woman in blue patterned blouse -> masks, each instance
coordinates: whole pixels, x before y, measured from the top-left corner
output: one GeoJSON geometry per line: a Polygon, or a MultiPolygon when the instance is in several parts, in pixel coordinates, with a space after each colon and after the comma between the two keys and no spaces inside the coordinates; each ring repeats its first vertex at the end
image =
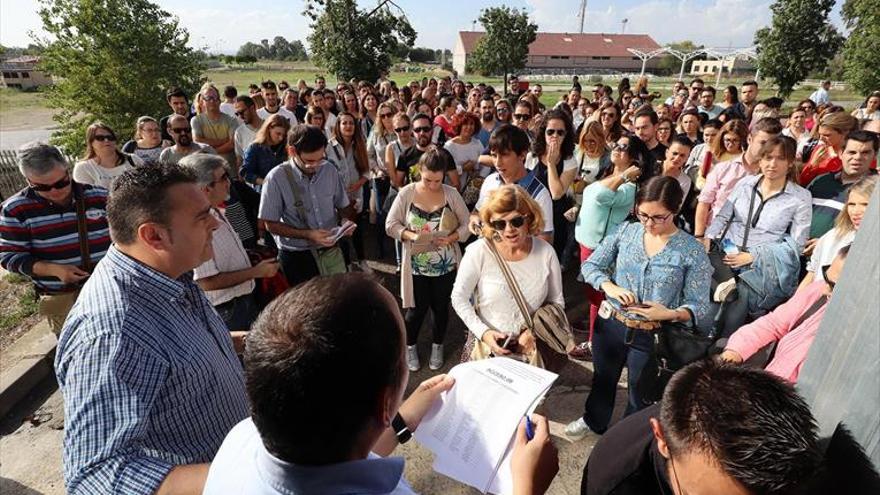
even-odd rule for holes
{"type": "Polygon", "coordinates": [[[628,369],[629,400],[625,415],[633,413],[643,406],[637,399],[635,386],[653,348],[653,331],[661,331],[661,322],[681,322],[694,327],[708,316],[710,284],[712,269],[702,244],[688,234],[678,229],[673,220],[681,204],[683,193],[676,179],[669,177],[654,177],[637,192],[636,211],[639,223],[623,223],[615,233],[606,237],[582,267],[582,273],[586,282],[605,293],[606,302],[596,323],[593,341],[594,371],[591,391],[586,401],[584,416],[570,423],[565,430],[567,435],[578,440],[591,431],[601,434],[607,429],[613,411],[617,383],[625,365],[628,369]]]}

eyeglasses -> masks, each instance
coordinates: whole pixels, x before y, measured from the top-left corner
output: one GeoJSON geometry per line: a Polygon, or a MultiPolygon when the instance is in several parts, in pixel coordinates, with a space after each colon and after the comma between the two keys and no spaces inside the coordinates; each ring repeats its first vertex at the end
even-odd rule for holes
{"type": "Polygon", "coordinates": [[[179,134],[185,133],[189,133],[193,130],[189,127],[185,127],[187,128],[172,128],[170,129],[172,133],[179,134]]]}
{"type": "Polygon", "coordinates": [[[504,107],[498,107],[500,108],[496,108],[496,112],[499,113],[509,113],[510,111],[508,108],[504,107]]]}
{"type": "Polygon", "coordinates": [[[602,118],[607,117],[616,118],[617,114],[614,112],[602,112],[601,115],[602,118]]]}
{"type": "Polygon", "coordinates": [[[821,267],[823,277],[826,282],[832,290],[833,290],[836,284],[836,282],[831,280],[828,276],[828,271],[832,265],[828,264],[830,265],[825,265],[821,267]]]}
{"type": "Polygon", "coordinates": [[[224,172],[223,174],[218,180],[212,181],[211,185],[213,186],[213,185],[218,183],[223,182],[230,180],[230,176],[228,172],[224,172]]]}
{"type": "Polygon", "coordinates": [[[95,141],[103,142],[107,141],[114,142],[116,141],[116,137],[112,135],[95,135],[94,138],[95,141]]]}
{"type": "Polygon", "coordinates": [[[798,108],[801,110],[809,111],[813,109],[813,107],[809,105],[805,105],[798,108]]]}
{"type": "Polygon", "coordinates": [[[566,133],[566,129],[557,129],[547,128],[545,131],[546,136],[551,137],[555,135],[557,135],[561,137],[564,137],[566,133]]]}
{"type": "Polygon", "coordinates": [[[69,173],[64,176],[64,178],[54,183],[50,184],[43,184],[33,183],[29,181],[28,182],[30,186],[34,191],[41,192],[46,192],[50,191],[54,189],[63,189],[67,187],[71,184],[71,181],[69,173]]]}
{"type": "Polygon", "coordinates": [[[729,138],[725,137],[722,141],[726,144],[738,144],[740,143],[740,139],[738,138],[729,138]]]}
{"type": "Polygon", "coordinates": [[[497,231],[502,231],[506,229],[508,223],[514,228],[518,228],[522,227],[527,219],[527,217],[521,215],[508,220],[498,219],[500,220],[493,220],[489,222],[490,226],[497,231]]]}
{"type": "Polygon", "coordinates": [[[379,116],[381,119],[390,118],[393,116],[393,113],[382,113],[384,114],[380,114],[379,116]]]}
{"type": "Polygon", "coordinates": [[[529,120],[531,116],[529,115],[531,114],[526,114],[518,113],[520,114],[515,114],[513,115],[514,119],[519,120],[529,120]]]}
{"type": "Polygon", "coordinates": [[[202,99],[203,101],[208,102],[212,102],[219,101],[219,99],[218,97],[210,96],[203,96],[202,99]]]}
{"type": "Polygon", "coordinates": [[[627,152],[630,148],[630,144],[628,143],[616,143],[612,146],[612,150],[627,152]]]}
{"type": "Polygon", "coordinates": [[[411,128],[412,127],[408,125],[406,126],[398,127],[393,130],[397,133],[401,133],[409,131],[411,128]]]}
{"type": "Polygon", "coordinates": [[[671,213],[664,215],[648,215],[641,212],[637,212],[636,215],[640,222],[644,223],[648,223],[650,221],[656,224],[661,224],[665,223],[673,215],[671,213]]]}
{"type": "Polygon", "coordinates": [[[429,126],[424,126],[420,127],[417,127],[413,129],[415,133],[424,133],[431,132],[432,128],[429,126]]]}

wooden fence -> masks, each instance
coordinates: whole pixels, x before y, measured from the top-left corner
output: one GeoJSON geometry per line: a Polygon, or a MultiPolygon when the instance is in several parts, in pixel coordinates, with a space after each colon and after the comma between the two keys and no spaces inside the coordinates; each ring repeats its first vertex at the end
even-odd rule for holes
{"type": "MultiPolygon", "coordinates": [[[[16,151],[12,150],[0,150],[0,201],[4,200],[28,185],[18,168],[18,163],[16,151]]],[[[67,161],[70,166],[77,160],[67,155],[67,161]]]]}

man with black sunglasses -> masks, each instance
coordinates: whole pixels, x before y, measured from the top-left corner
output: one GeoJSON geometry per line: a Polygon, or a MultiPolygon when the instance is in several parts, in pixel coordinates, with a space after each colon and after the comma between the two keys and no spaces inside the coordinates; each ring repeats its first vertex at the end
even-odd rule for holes
{"type": "MultiPolygon", "coordinates": [[[[414,145],[402,152],[396,163],[396,172],[392,178],[393,185],[399,188],[415,180],[417,172],[417,165],[423,154],[429,150],[436,149],[448,154],[444,147],[439,148],[431,142],[433,134],[432,121],[428,115],[420,113],[415,115],[411,122],[415,141],[414,145]]],[[[446,174],[450,185],[459,188],[459,176],[454,164],[454,160],[450,154],[447,161],[450,166],[446,174]]]]}
{"type": "Polygon", "coordinates": [[[4,269],[30,278],[40,299],[40,313],[47,317],[51,329],[58,335],[68,313],[95,264],[102,259],[110,244],[105,206],[108,192],[102,188],[74,182],[71,177],[68,163],[57,148],[41,143],[30,143],[18,150],[19,169],[28,182],[28,186],[0,204],[0,264],[4,269]]]}
{"type": "Polygon", "coordinates": [[[190,122],[186,117],[178,115],[172,115],[168,122],[168,131],[175,145],[164,149],[160,155],[159,159],[160,163],[164,163],[176,165],[184,157],[190,154],[199,152],[204,153],[216,154],[216,152],[211,146],[193,142],[190,122]]]}

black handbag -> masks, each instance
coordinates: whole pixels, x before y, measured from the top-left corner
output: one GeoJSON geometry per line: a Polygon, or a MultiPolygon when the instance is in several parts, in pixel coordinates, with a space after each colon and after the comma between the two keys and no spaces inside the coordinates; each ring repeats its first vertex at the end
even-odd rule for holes
{"type": "Polygon", "coordinates": [[[642,404],[649,405],[655,403],[660,400],[667,384],[674,373],[680,369],[691,363],[708,357],[719,350],[714,347],[718,337],[713,332],[708,335],[699,334],[696,329],[678,322],[674,323],[669,322],[663,324],[661,328],[654,332],[654,350],[648,362],[643,369],[637,382],[637,395],[642,404]]]}

